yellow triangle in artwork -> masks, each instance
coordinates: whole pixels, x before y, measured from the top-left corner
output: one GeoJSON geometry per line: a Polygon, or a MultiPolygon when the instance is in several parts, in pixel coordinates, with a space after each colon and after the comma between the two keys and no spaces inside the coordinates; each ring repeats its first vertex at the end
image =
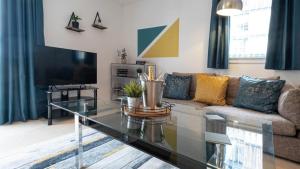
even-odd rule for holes
{"type": "Polygon", "coordinates": [[[144,55],[143,57],[145,58],[149,58],[168,57],[178,57],[179,53],[179,19],[177,19],[174,23],[174,24],[169,27],[158,39],[149,49],[144,55]]]}

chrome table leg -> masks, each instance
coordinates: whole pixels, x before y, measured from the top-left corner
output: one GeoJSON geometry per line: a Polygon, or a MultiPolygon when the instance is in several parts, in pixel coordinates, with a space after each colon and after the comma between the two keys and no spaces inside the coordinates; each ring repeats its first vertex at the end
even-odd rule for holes
{"type": "Polygon", "coordinates": [[[77,149],[76,164],[77,169],[82,169],[83,167],[83,163],[82,159],[83,153],[82,136],[82,125],[79,120],[80,120],[80,119],[79,115],[74,114],[76,115],[74,115],[75,121],[75,137],[77,149]]]}
{"type": "Polygon", "coordinates": [[[223,144],[216,144],[216,157],[217,155],[216,161],[216,165],[218,168],[222,168],[224,167],[225,157],[225,145],[223,144]]]}

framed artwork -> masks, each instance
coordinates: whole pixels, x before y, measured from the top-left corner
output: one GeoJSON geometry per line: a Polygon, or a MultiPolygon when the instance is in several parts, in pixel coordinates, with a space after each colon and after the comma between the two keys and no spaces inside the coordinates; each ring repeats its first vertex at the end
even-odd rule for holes
{"type": "Polygon", "coordinates": [[[179,53],[179,25],[180,23],[178,18],[174,23],[168,26],[161,26],[148,28],[140,29],[138,31],[138,57],[143,58],[153,58],[174,57],[178,57],[179,53]]]}

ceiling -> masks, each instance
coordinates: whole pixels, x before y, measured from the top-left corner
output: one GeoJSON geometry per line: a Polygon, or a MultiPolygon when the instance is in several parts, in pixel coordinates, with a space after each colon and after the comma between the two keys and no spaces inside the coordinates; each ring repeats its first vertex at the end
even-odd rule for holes
{"type": "Polygon", "coordinates": [[[132,2],[140,1],[138,0],[118,0],[120,3],[124,5],[125,4],[134,3],[132,2]]]}

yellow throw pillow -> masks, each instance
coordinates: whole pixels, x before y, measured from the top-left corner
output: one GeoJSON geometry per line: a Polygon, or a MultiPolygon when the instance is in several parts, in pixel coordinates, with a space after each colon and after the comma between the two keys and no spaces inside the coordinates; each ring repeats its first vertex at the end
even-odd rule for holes
{"type": "Polygon", "coordinates": [[[227,88],[228,85],[229,77],[225,76],[212,76],[200,74],[198,75],[197,76],[197,84],[194,101],[200,102],[212,105],[225,105],[226,103],[226,99],[225,101],[227,88]]]}

